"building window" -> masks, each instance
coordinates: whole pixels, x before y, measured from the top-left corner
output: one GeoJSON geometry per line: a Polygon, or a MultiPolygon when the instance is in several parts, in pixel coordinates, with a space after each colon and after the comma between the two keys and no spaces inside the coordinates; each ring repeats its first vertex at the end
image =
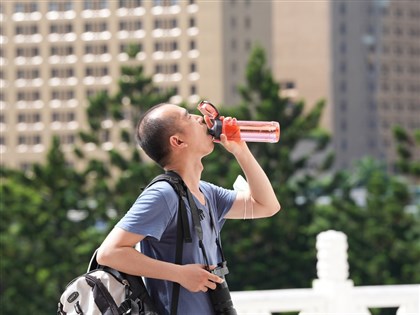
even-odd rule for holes
{"type": "Polygon", "coordinates": [[[100,77],[107,76],[109,71],[107,67],[89,67],[85,69],[85,76],[100,77]]]}
{"type": "Polygon", "coordinates": [[[250,29],[251,27],[251,19],[250,17],[246,17],[244,22],[245,28],[246,29],[250,29]]]}
{"type": "Polygon", "coordinates": [[[84,0],[84,10],[98,10],[107,9],[108,7],[108,1],[106,0],[84,0]]]}
{"type": "Polygon", "coordinates": [[[347,110],[347,104],[346,100],[342,100],[340,104],[340,108],[342,112],[346,112],[347,110]]]}
{"type": "Polygon", "coordinates": [[[230,44],[231,48],[232,51],[236,51],[237,45],[236,39],[232,39],[230,44]]]}
{"type": "Polygon", "coordinates": [[[340,92],[345,93],[347,90],[347,85],[345,81],[342,81],[340,84],[340,92]]]}
{"type": "Polygon", "coordinates": [[[74,53],[74,49],[73,46],[52,46],[50,49],[50,55],[53,56],[62,56],[62,57],[75,54],[74,53]]]}
{"type": "Polygon", "coordinates": [[[74,77],[74,68],[54,68],[52,69],[51,70],[51,77],[54,78],[67,78],[74,77]]]}
{"type": "Polygon", "coordinates": [[[41,121],[41,117],[40,113],[30,113],[27,112],[23,113],[19,113],[17,119],[19,124],[20,123],[26,123],[28,124],[37,123],[41,121]]]}
{"type": "Polygon", "coordinates": [[[16,50],[16,56],[19,57],[31,58],[37,56],[39,56],[39,48],[37,47],[18,47],[16,50]]]}
{"type": "Polygon", "coordinates": [[[347,69],[347,65],[345,61],[344,61],[340,63],[340,70],[341,74],[345,74],[347,69]]]}
{"type": "Polygon", "coordinates": [[[196,26],[196,24],[195,17],[194,19],[193,17],[189,19],[189,27],[191,28],[196,26]]]}
{"type": "Polygon", "coordinates": [[[69,23],[65,24],[51,24],[50,27],[50,33],[53,34],[64,34],[73,32],[73,25],[69,23]]]}
{"type": "Polygon", "coordinates": [[[154,51],[157,52],[170,52],[178,50],[178,45],[177,41],[168,41],[170,42],[162,41],[156,41],[154,45],[154,51]]]}
{"type": "Polygon", "coordinates": [[[34,2],[17,2],[16,4],[15,2],[14,11],[16,13],[28,13],[37,12],[38,10],[38,3],[34,2]]]}
{"type": "Polygon", "coordinates": [[[42,137],[40,135],[36,135],[30,134],[32,135],[22,135],[18,136],[18,144],[21,145],[36,145],[41,144],[42,137]]]}
{"type": "Polygon", "coordinates": [[[196,41],[192,40],[191,40],[189,44],[189,48],[190,50],[194,50],[197,49],[196,41]]]}
{"type": "Polygon", "coordinates": [[[179,2],[179,0],[153,0],[153,6],[168,6],[177,5],[179,2]]]}
{"type": "Polygon", "coordinates": [[[251,50],[252,46],[251,42],[250,40],[246,40],[245,43],[245,51],[249,51],[248,52],[251,50]]]}
{"type": "Polygon", "coordinates": [[[142,6],[142,0],[119,0],[119,8],[128,8],[130,9],[140,7],[142,6]]]}
{"type": "Polygon", "coordinates": [[[39,100],[40,98],[40,92],[38,91],[21,91],[17,92],[17,100],[20,101],[25,101],[29,102],[39,100]]]}
{"type": "Polygon", "coordinates": [[[340,26],[339,31],[340,29],[340,34],[343,35],[345,35],[347,31],[346,24],[342,23],[340,26]]]}
{"type": "Polygon", "coordinates": [[[137,20],[133,20],[131,21],[120,21],[119,26],[120,31],[134,31],[141,30],[142,28],[142,22],[137,20]]]}
{"type": "Polygon", "coordinates": [[[60,135],[59,136],[59,140],[60,144],[65,145],[70,145],[75,143],[75,135],[73,134],[62,134],[60,135]]]}
{"type": "Polygon", "coordinates": [[[158,18],[154,20],[154,29],[171,29],[176,28],[178,27],[178,23],[176,18],[165,19],[161,18],[158,18]]]}
{"type": "Polygon", "coordinates": [[[108,30],[106,22],[89,22],[91,23],[86,23],[84,26],[84,32],[103,32],[108,30]]]}
{"type": "Polygon", "coordinates": [[[60,12],[69,11],[73,10],[73,2],[71,1],[50,1],[48,5],[48,11],[56,11],[60,12]]]}
{"type": "Polygon", "coordinates": [[[192,95],[196,95],[197,93],[197,89],[195,85],[192,85],[190,88],[190,94],[192,95]]]}
{"type": "Polygon", "coordinates": [[[346,3],[345,2],[341,2],[339,5],[339,13],[343,15],[347,14],[346,13],[346,8],[347,10],[346,5],[346,3]]]}
{"type": "Polygon", "coordinates": [[[19,69],[17,72],[16,77],[19,79],[25,79],[29,80],[38,78],[40,77],[40,73],[39,69],[19,69]]]}
{"type": "Polygon", "coordinates": [[[196,63],[191,63],[190,66],[190,72],[193,73],[197,72],[197,67],[196,63]]]}
{"type": "Polygon", "coordinates": [[[108,53],[108,46],[105,44],[86,44],[84,48],[84,53],[87,54],[99,55],[108,53]]]}
{"type": "Polygon", "coordinates": [[[156,64],[155,67],[155,74],[173,74],[178,73],[178,64],[174,63],[172,64],[156,64]]]}
{"type": "Polygon", "coordinates": [[[28,36],[32,35],[37,34],[39,33],[38,26],[33,24],[28,24],[30,25],[19,25],[15,27],[15,34],[18,35],[23,35],[28,36]]]}
{"type": "Polygon", "coordinates": [[[53,90],[51,93],[51,99],[54,100],[67,101],[75,98],[75,94],[73,90],[53,90]]]}

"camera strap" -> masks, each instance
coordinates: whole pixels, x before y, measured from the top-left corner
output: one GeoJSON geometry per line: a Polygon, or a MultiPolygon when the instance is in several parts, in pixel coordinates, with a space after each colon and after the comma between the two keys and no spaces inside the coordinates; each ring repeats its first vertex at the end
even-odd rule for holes
{"type": "MultiPolygon", "coordinates": [[[[208,269],[210,266],[206,251],[204,246],[203,239],[203,232],[200,220],[200,215],[196,203],[192,194],[188,188],[186,188],[187,192],[187,196],[191,211],[193,224],[199,239],[199,246],[202,251],[205,262],[208,269]]],[[[206,197],[206,201],[208,208],[210,216],[210,223],[216,234],[216,244],[221,254],[222,261],[226,261],[225,260],[223,252],[219,238],[221,236],[217,230],[214,220],[212,210],[208,201],[206,197]]]]}

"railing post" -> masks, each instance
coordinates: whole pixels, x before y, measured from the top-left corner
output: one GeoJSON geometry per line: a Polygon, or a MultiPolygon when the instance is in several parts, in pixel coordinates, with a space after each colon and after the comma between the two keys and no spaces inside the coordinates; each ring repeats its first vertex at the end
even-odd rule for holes
{"type": "Polygon", "coordinates": [[[347,251],[348,247],[347,240],[347,236],[342,232],[331,230],[319,233],[316,240],[317,255],[317,273],[318,279],[313,281],[313,290],[325,298],[325,303],[321,303],[316,310],[311,310],[312,313],[345,314],[370,315],[369,309],[359,304],[352,297],[354,286],[353,281],[349,279],[349,269],[347,251]]]}

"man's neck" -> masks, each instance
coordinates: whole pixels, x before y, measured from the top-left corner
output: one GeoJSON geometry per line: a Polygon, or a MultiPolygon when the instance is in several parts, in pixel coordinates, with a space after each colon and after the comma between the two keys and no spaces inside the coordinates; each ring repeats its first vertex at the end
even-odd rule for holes
{"type": "Polygon", "coordinates": [[[180,175],[184,182],[193,194],[194,193],[199,192],[199,183],[201,178],[201,174],[203,170],[203,166],[201,162],[197,163],[179,163],[178,165],[174,164],[170,164],[165,167],[165,171],[173,171],[180,175]]]}

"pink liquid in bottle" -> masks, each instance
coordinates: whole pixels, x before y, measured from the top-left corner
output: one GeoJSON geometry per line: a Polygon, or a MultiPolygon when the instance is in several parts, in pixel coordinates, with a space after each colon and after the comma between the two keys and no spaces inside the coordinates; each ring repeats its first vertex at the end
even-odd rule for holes
{"type": "Polygon", "coordinates": [[[278,122],[270,121],[244,121],[233,119],[232,120],[224,119],[223,122],[222,132],[227,136],[228,140],[240,141],[241,140],[248,142],[264,142],[275,143],[279,141],[280,135],[280,126],[278,122]]]}

